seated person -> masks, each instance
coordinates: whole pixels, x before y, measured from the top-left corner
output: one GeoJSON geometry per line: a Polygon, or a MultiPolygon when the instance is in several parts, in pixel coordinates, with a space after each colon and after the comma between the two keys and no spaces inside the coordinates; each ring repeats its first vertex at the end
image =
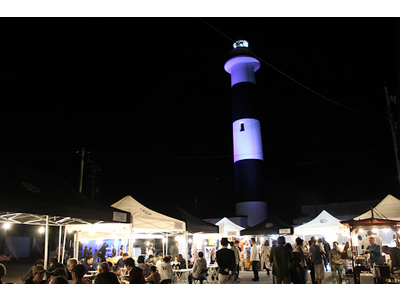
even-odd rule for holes
{"type": "Polygon", "coordinates": [[[110,272],[109,266],[107,262],[102,262],[99,266],[99,274],[98,274],[96,279],[95,280],[95,284],[118,284],[120,283],[117,277],[114,273],[110,272]]]}
{"type": "Polygon", "coordinates": [[[83,278],[85,274],[85,268],[82,264],[78,264],[74,266],[71,272],[72,278],[74,284],[85,284],[85,282],[83,280],[83,278]]]}
{"type": "Polygon", "coordinates": [[[90,271],[96,271],[95,265],[94,267],[93,264],[93,257],[92,255],[88,255],[86,259],[82,264],[83,265],[85,269],[85,273],[88,273],[90,271]]]}
{"type": "Polygon", "coordinates": [[[57,268],[51,272],[46,272],[46,275],[49,277],[48,282],[49,283],[51,283],[54,278],[57,277],[61,276],[65,278],[67,281],[67,272],[64,267],[61,267],[57,268]]]}
{"type": "Polygon", "coordinates": [[[47,273],[51,273],[52,272],[57,268],[65,268],[64,265],[59,262],[58,261],[57,257],[51,257],[49,261],[50,266],[45,275],[46,275],[45,278],[46,282],[49,278],[49,276],[47,276],[47,273]]]}
{"type": "Polygon", "coordinates": [[[143,257],[142,255],[138,257],[138,267],[142,269],[143,270],[143,274],[145,278],[149,276],[150,276],[150,269],[149,265],[144,262],[144,255],[143,257]]]}
{"type": "Polygon", "coordinates": [[[167,256],[165,258],[164,256],[163,262],[158,264],[157,267],[157,269],[160,275],[161,283],[170,283],[172,282],[173,274],[172,267],[170,263],[170,258],[171,257],[167,256]]]}
{"type": "Polygon", "coordinates": [[[156,263],[156,264],[160,262],[161,264],[163,261],[163,254],[160,252],[157,256],[156,261],[155,259],[156,263]]]}
{"type": "Polygon", "coordinates": [[[178,254],[178,256],[177,260],[179,263],[179,269],[186,269],[186,261],[183,257],[182,254],[178,254]]]}
{"type": "Polygon", "coordinates": [[[129,256],[129,254],[127,253],[123,253],[122,257],[119,259],[113,267],[113,272],[117,274],[115,275],[119,275],[120,274],[120,270],[118,269],[126,267],[125,266],[124,262],[129,256]]]}
{"type": "Polygon", "coordinates": [[[124,262],[124,263],[126,267],[129,272],[129,279],[128,279],[130,284],[144,284],[145,282],[143,271],[142,269],[135,266],[135,262],[133,258],[129,257],[124,262]]]}
{"type": "Polygon", "coordinates": [[[2,264],[0,262],[0,284],[2,284],[2,279],[6,274],[6,267],[2,264]]]}
{"type": "Polygon", "coordinates": [[[154,255],[149,255],[149,256],[145,261],[145,263],[149,264],[151,267],[151,265],[155,265],[156,263],[154,255]]]}
{"type": "Polygon", "coordinates": [[[32,273],[33,268],[36,266],[44,266],[44,260],[42,259],[38,259],[36,262],[28,271],[22,278],[22,281],[25,282],[29,277],[32,273]]]}
{"type": "Polygon", "coordinates": [[[151,275],[146,278],[145,279],[146,283],[148,283],[159,284],[161,280],[160,274],[158,272],[156,266],[151,266],[150,269],[150,273],[151,275]]]}
{"type": "Polygon", "coordinates": [[[206,259],[204,259],[204,255],[203,252],[200,251],[198,254],[198,258],[196,260],[193,266],[192,274],[190,274],[188,278],[189,284],[191,284],[193,279],[199,279],[201,284],[203,283],[203,281],[207,275],[207,270],[208,272],[206,259]]]}
{"type": "Polygon", "coordinates": [[[391,272],[394,272],[400,270],[400,249],[396,247],[389,247],[385,245],[383,246],[382,247],[382,252],[383,252],[390,255],[391,263],[391,272]]]}
{"type": "Polygon", "coordinates": [[[74,258],[70,258],[69,260],[68,258],[67,265],[67,278],[68,280],[72,280],[72,277],[71,272],[74,266],[78,264],[78,261],[74,258]]]}
{"type": "Polygon", "coordinates": [[[69,283],[67,279],[63,276],[52,276],[50,279],[49,284],[67,284],[69,283]]]}
{"type": "Polygon", "coordinates": [[[41,265],[33,267],[32,272],[28,279],[25,282],[25,284],[46,284],[46,281],[44,280],[45,270],[41,265]]]}

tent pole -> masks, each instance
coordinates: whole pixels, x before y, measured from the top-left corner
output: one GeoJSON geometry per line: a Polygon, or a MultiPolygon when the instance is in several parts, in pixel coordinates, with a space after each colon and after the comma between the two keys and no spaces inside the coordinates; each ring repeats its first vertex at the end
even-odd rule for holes
{"type": "Polygon", "coordinates": [[[184,231],[184,257],[186,261],[186,267],[187,269],[189,264],[188,259],[188,231],[184,231]]]}
{"type": "Polygon", "coordinates": [[[65,251],[66,243],[66,239],[67,229],[65,226],[64,231],[64,236],[63,243],[62,252],[62,256],[61,260],[62,264],[64,263],[65,251]]]}
{"type": "Polygon", "coordinates": [[[128,246],[127,252],[129,255],[129,257],[132,257],[133,256],[133,252],[132,237],[132,226],[130,223],[128,234],[129,238],[128,243],[127,247],[128,246]]]}
{"type": "Polygon", "coordinates": [[[162,252],[164,258],[165,244],[165,234],[164,237],[162,239],[162,252]]]}
{"type": "Polygon", "coordinates": [[[45,269],[47,269],[48,261],[48,247],[49,225],[49,217],[50,216],[46,215],[46,220],[45,237],[45,241],[44,258],[44,265],[45,269]]]}
{"type": "Polygon", "coordinates": [[[61,255],[60,257],[61,251],[61,245],[62,229],[62,225],[60,225],[59,228],[59,236],[58,251],[57,255],[58,259],[58,262],[60,262],[61,255]]]}
{"type": "Polygon", "coordinates": [[[168,252],[168,232],[166,235],[166,247],[165,256],[167,256],[168,252]]]}
{"type": "Polygon", "coordinates": [[[74,236],[74,256],[78,261],[79,264],[79,231],[76,231],[75,235],[74,236]]]}

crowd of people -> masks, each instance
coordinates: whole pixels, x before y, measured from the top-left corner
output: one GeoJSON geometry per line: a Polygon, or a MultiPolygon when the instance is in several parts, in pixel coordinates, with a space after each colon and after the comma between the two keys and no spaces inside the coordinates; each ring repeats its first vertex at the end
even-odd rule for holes
{"type": "MultiPolygon", "coordinates": [[[[241,249],[239,240],[230,241],[226,238],[221,238],[219,250],[209,251],[210,263],[217,263],[217,280],[222,284],[240,282],[239,274],[242,261],[253,273],[253,281],[259,281],[259,270],[267,270],[267,279],[272,272],[274,284],[303,284],[308,283],[321,284],[328,266],[332,272],[332,280],[335,285],[342,282],[343,263],[347,256],[348,242],[342,250],[337,241],[332,243],[332,247],[322,238],[317,239],[313,237],[307,242],[298,237],[293,244],[287,243],[284,236],[279,236],[277,240],[273,240],[271,247],[268,240],[259,245],[255,238],[251,238],[249,247],[245,242],[241,249]],[[244,252],[246,258],[242,260],[244,252]]],[[[31,267],[22,280],[27,284],[66,284],[70,283],[79,284],[91,283],[100,284],[116,284],[128,282],[131,284],[158,283],[172,283],[175,277],[173,268],[184,269],[190,265],[179,252],[179,242],[170,248],[171,255],[164,256],[162,252],[157,254],[151,244],[136,260],[127,253],[119,253],[121,257],[114,263],[110,261],[106,261],[102,254],[108,245],[105,243],[96,255],[101,260],[97,266],[90,249],[85,248],[81,262],[74,258],[68,259],[65,266],[55,257],[51,257],[49,261],[49,267],[45,270],[44,261],[40,259],[31,267]]],[[[369,255],[371,269],[375,263],[382,263],[382,253],[390,254],[392,271],[400,271],[400,249],[395,247],[381,246],[382,240],[368,230],[368,234],[363,241],[364,245],[362,252],[369,255]]],[[[191,272],[188,276],[189,285],[196,279],[202,284],[208,275],[207,262],[203,252],[199,251],[193,264],[191,272]]],[[[0,263],[0,283],[6,272],[6,267],[0,263]]]]}

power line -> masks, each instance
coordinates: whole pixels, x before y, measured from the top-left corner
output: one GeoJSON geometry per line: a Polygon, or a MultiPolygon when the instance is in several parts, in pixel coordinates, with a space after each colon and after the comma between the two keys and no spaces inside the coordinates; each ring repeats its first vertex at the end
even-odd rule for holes
{"type": "Polygon", "coordinates": [[[43,155],[30,156],[18,157],[6,157],[0,158],[0,160],[12,160],[23,159],[40,158],[48,157],[61,156],[65,155],[76,154],[76,152],[68,152],[64,153],[49,154],[43,155]]]}
{"type": "MultiPolygon", "coordinates": [[[[332,103],[347,109],[358,112],[367,113],[373,113],[377,111],[370,111],[357,109],[340,103],[329,98],[319,93],[298,81],[272,65],[259,56],[254,53],[249,47],[248,49],[249,53],[251,53],[254,57],[258,59],[265,64],[279,73],[295,83],[306,89],[312,93],[332,103]]],[[[234,40],[201,18],[198,18],[201,20],[206,24],[218,32],[231,41],[235,42],[235,40],[234,40]]]]}

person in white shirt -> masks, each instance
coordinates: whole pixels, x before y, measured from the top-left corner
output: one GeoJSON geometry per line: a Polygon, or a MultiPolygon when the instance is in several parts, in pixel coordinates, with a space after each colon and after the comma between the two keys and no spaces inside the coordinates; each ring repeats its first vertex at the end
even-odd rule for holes
{"type": "Polygon", "coordinates": [[[173,274],[172,267],[170,263],[170,258],[167,256],[163,258],[163,262],[161,263],[157,263],[156,266],[161,278],[161,283],[172,283],[173,274]]]}
{"type": "Polygon", "coordinates": [[[251,251],[250,260],[252,264],[252,268],[254,275],[253,281],[259,281],[258,270],[258,264],[260,260],[260,257],[256,241],[255,242],[255,238],[251,238],[251,242],[252,246],[251,251]]]}

